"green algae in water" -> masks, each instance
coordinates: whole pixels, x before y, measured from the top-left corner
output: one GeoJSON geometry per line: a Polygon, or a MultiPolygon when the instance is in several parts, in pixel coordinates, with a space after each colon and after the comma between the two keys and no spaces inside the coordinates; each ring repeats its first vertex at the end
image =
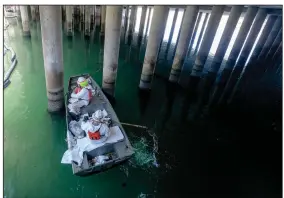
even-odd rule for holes
{"type": "Polygon", "coordinates": [[[141,137],[139,140],[134,142],[133,145],[135,152],[134,156],[133,157],[134,163],[136,166],[150,168],[154,166],[156,167],[160,167],[159,166],[157,162],[156,155],[155,155],[158,151],[158,145],[156,136],[154,133],[148,132],[148,133],[153,139],[153,147],[145,137],[141,137]]]}
{"type": "Polygon", "coordinates": [[[155,160],[152,153],[149,148],[149,144],[148,146],[147,141],[143,136],[140,140],[140,141],[134,143],[133,146],[135,149],[134,159],[137,165],[140,166],[145,166],[150,167],[151,165],[155,160]]]}

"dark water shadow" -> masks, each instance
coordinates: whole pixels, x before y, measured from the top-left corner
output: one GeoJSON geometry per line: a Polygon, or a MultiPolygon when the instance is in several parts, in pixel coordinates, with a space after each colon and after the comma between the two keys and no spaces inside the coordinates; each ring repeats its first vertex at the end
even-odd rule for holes
{"type": "Polygon", "coordinates": [[[143,90],[138,88],[139,105],[140,114],[143,115],[144,115],[144,114],[146,110],[150,99],[151,93],[151,91],[149,90],[143,90]]]}

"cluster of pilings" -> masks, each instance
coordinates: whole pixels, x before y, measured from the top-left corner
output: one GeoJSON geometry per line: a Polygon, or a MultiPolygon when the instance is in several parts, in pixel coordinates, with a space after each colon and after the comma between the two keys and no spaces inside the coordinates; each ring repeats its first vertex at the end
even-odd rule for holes
{"type": "MultiPolygon", "coordinates": [[[[274,67],[282,66],[282,11],[274,12],[271,8],[259,6],[228,6],[218,5],[206,8],[206,14],[200,31],[203,36],[197,39],[196,47],[192,49],[201,17],[200,11],[206,6],[189,5],[191,6],[182,6],[184,12],[174,53],[173,61],[168,80],[174,84],[178,84],[185,60],[193,49],[194,58],[191,70],[188,74],[187,93],[186,102],[190,103],[195,95],[198,87],[203,86],[199,102],[200,107],[207,103],[209,107],[225,101],[230,101],[238,89],[239,84],[246,79],[244,72],[248,71],[260,74],[274,67]],[[225,13],[229,15],[215,54],[206,74],[204,74],[204,68],[221,19],[225,13]],[[227,50],[240,17],[244,18],[228,58],[224,59],[227,50]],[[220,70],[223,61],[225,61],[224,68],[220,70]],[[262,33],[258,39],[260,30],[262,33]]],[[[118,65],[121,34],[127,44],[133,39],[133,35],[137,13],[138,6],[69,6],[39,6],[40,18],[42,33],[42,40],[49,111],[56,111],[63,107],[64,102],[63,85],[63,64],[61,27],[63,22],[65,26],[66,35],[72,37],[75,29],[83,31],[86,36],[90,36],[91,32],[100,26],[100,34],[105,37],[104,42],[104,53],[102,90],[110,96],[114,96],[118,65]]],[[[137,39],[139,45],[144,37],[144,32],[149,33],[140,80],[138,87],[142,90],[150,90],[155,73],[155,69],[168,17],[170,6],[157,6],[142,6],[141,15],[137,39]],[[145,24],[147,24],[145,32],[145,24]]],[[[27,6],[20,6],[21,17],[24,35],[30,35],[29,27],[27,6]]],[[[32,14],[36,20],[37,6],[31,6],[32,14]]],[[[177,8],[172,22],[176,24],[177,8]]],[[[170,40],[174,31],[170,30],[170,40]]]]}
{"type": "Polygon", "coordinates": [[[105,6],[95,6],[91,5],[83,6],[85,5],[75,6],[68,5],[66,6],[62,6],[62,19],[64,23],[65,31],[66,35],[70,37],[74,36],[74,30],[79,30],[77,31],[83,32],[86,37],[90,37],[92,33],[92,32],[96,30],[96,28],[101,26],[101,33],[100,33],[103,38],[104,34],[105,14],[105,6]]]}

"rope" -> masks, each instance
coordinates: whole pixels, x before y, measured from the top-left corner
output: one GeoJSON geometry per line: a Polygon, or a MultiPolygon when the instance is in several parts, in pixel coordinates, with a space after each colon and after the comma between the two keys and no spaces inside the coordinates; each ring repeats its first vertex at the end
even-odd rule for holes
{"type": "Polygon", "coordinates": [[[129,123],[125,123],[121,122],[122,125],[130,126],[139,128],[148,129],[148,127],[140,125],[131,124],[129,123]]]}

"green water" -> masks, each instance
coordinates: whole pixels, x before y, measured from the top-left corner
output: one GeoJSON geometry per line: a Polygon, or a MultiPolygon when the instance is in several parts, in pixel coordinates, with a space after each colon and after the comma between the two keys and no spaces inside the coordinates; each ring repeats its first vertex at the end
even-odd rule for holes
{"type": "MultiPolygon", "coordinates": [[[[72,175],[71,165],[64,165],[60,163],[63,154],[67,148],[65,140],[66,136],[65,115],[51,115],[47,113],[47,103],[40,28],[40,24],[32,24],[31,33],[31,38],[22,38],[20,25],[11,26],[5,33],[5,43],[13,48],[17,56],[18,64],[10,79],[11,83],[4,91],[4,194],[6,198],[19,197],[133,197],[158,196],[157,184],[159,179],[157,175],[160,169],[152,165],[153,159],[145,164],[133,159],[129,162],[100,174],[82,178],[72,175]]],[[[155,79],[153,83],[153,92],[150,101],[143,114],[139,111],[140,103],[138,95],[138,85],[140,77],[141,68],[138,64],[125,61],[123,50],[128,48],[122,45],[115,91],[116,100],[115,109],[121,121],[136,124],[146,125],[151,128],[155,123],[155,119],[160,113],[165,86],[161,79],[155,79]]],[[[98,37],[93,37],[87,42],[78,31],[72,41],[63,36],[64,70],[64,85],[66,90],[69,76],[88,72],[101,86],[102,76],[102,63],[103,49],[98,37]]],[[[155,146],[153,139],[146,131],[129,127],[125,127],[132,144],[136,144],[146,140],[148,145],[141,149],[149,149],[143,153],[143,161],[145,157],[152,157],[152,151],[155,146]]],[[[5,71],[9,67],[7,55],[4,59],[5,63],[5,71]]],[[[168,164],[162,165],[164,171],[170,169],[168,164]]]]}

